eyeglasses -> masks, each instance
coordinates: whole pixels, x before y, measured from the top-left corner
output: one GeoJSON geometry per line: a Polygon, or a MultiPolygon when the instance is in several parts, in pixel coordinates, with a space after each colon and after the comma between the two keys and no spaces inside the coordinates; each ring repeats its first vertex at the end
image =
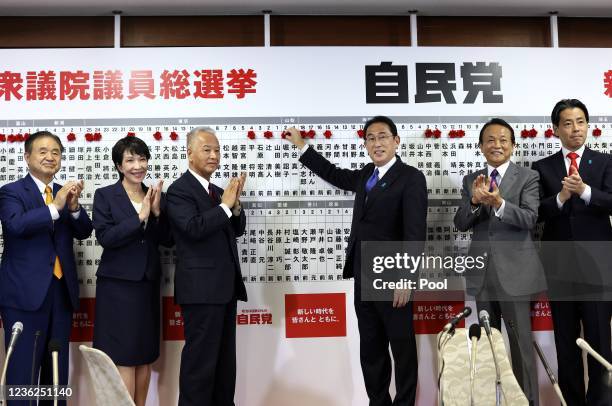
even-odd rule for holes
{"type": "Polygon", "coordinates": [[[378,142],[383,143],[395,137],[391,134],[380,134],[375,136],[373,135],[367,135],[365,139],[366,143],[372,144],[378,142]]]}

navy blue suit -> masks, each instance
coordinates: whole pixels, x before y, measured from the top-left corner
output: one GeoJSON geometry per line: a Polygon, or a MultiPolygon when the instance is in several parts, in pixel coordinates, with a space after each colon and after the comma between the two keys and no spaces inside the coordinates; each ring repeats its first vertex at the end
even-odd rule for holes
{"type": "MultiPolygon", "coordinates": [[[[244,209],[239,215],[228,218],[219,201],[209,194],[190,171],[187,171],[168,188],[168,214],[176,242],[177,260],[175,275],[175,300],[181,307],[185,325],[185,345],[182,352],[179,383],[180,387],[179,406],[233,406],[236,374],[236,300],[247,301],[247,296],[241,273],[236,241],[245,232],[246,220],[244,209]]],[[[216,197],[222,196],[224,190],[212,184],[216,197]]]]}
{"type": "MultiPolygon", "coordinates": [[[[4,250],[0,267],[0,310],[5,328],[5,345],[10,339],[10,328],[14,322],[21,321],[25,327],[11,359],[7,375],[7,384],[31,384],[32,351],[35,331],[41,331],[37,344],[36,365],[41,367],[41,384],[51,384],[50,357],[42,355],[47,353],[47,345],[50,339],[57,339],[61,345],[59,361],[60,367],[60,384],[67,384],[68,374],[68,346],[73,310],[79,307],[79,289],[73,247],[73,238],[81,240],[89,237],[92,231],[92,224],[85,210],[81,207],[78,219],[74,219],[67,207],[59,211],[60,217],[54,221],[31,174],[19,180],[5,185],[0,190],[0,217],[4,239],[4,250]],[[58,256],[62,267],[63,277],[59,280],[52,275],[56,256],[58,256]]],[[[62,187],[53,183],[53,195],[62,187]]]]}
{"type": "MultiPolygon", "coordinates": [[[[163,194],[161,200],[161,212],[158,219],[151,213],[145,227],[141,221],[120,180],[114,184],[96,190],[94,197],[93,212],[93,223],[98,241],[104,249],[97,272],[96,299],[96,314],[93,345],[108,354],[117,365],[130,366],[150,364],[159,356],[160,287],[159,283],[161,272],[159,245],[172,246],[172,239],[165,211],[165,199],[163,194]]],[[[143,190],[146,194],[147,187],[142,185],[143,190]]]]}
{"type": "Polygon", "coordinates": [[[360,358],[364,380],[371,406],[408,406],[415,405],[418,371],[416,343],[412,320],[412,302],[401,308],[393,308],[391,302],[361,300],[361,243],[367,241],[413,241],[415,245],[422,244],[426,237],[427,191],[425,176],[417,169],[406,164],[396,155],[397,160],[367,194],[365,187],[375,168],[374,163],[369,163],[359,170],[339,169],[310,146],[300,157],[301,163],[325,181],[341,189],[355,192],[351,232],[348,240],[343,278],[355,277],[354,302],[360,336],[360,358]],[[396,396],[392,402],[389,392],[391,377],[391,360],[389,354],[389,345],[392,349],[395,371],[396,396]]]}
{"type": "Polygon", "coordinates": [[[575,194],[559,209],[556,198],[562,187],[561,181],[566,176],[565,159],[560,151],[533,164],[533,169],[539,172],[541,200],[538,217],[544,224],[542,240],[564,242],[560,249],[549,243],[552,254],[545,255],[544,263],[548,279],[550,303],[553,321],[558,364],[559,385],[568,404],[580,406],[587,405],[607,406],[612,405],[612,395],[603,383],[604,368],[592,357],[588,356],[588,389],[584,386],[582,351],[574,344],[582,328],[585,340],[607,360],[611,360],[610,305],[609,299],[610,291],[608,268],[602,269],[594,264],[610,264],[610,254],[602,243],[585,243],[593,241],[608,242],[612,240],[612,227],[609,220],[612,210],[612,157],[608,154],[600,153],[586,147],[583,152],[578,171],[584,182],[591,187],[591,198],[588,205],[575,194]],[[571,241],[578,242],[575,246],[570,246],[571,241]],[[604,300],[598,299],[599,293],[604,300]]]}

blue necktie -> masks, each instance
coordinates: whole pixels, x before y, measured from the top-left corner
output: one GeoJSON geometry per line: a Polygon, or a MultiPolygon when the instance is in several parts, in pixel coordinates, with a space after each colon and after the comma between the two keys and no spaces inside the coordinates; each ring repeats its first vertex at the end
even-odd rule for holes
{"type": "Polygon", "coordinates": [[[366,193],[369,193],[374,186],[375,186],[379,179],[378,176],[379,172],[377,167],[373,173],[367,181],[365,188],[366,193]]]}
{"type": "Polygon", "coordinates": [[[494,185],[498,187],[497,177],[499,174],[500,173],[495,169],[494,168],[490,175],[490,185],[489,192],[493,192],[494,188],[494,185]]]}

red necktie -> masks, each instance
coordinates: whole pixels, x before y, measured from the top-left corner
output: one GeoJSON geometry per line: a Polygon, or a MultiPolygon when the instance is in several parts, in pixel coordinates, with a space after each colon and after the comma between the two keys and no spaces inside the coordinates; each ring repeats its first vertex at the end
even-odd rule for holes
{"type": "Polygon", "coordinates": [[[579,156],[578,154],[574,152],[571,152],[567,154],[567,158],[571,159],[570,160],[570,165],[568,169],[568,175],[571,175],[572,171],[571,170],[572,167],[574,167],[576,173],[578,170],[577,158],[579,158],[579,156]]]}

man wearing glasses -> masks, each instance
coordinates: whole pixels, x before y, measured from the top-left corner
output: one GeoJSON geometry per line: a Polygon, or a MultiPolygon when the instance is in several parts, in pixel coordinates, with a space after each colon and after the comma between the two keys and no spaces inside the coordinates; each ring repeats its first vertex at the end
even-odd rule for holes
{"type": "Polygon", "coordinates": [[[425,177],[419,170],[402,162],[396,152],[400,142],[396,126],[389,117],[377,116],[366,122],[363,129],[366,149],[372,162],[357,170],[340,169],[305,143],[297,129],[289,128],[284,137],[301,150],[300,162],[324,180],[341,189],[355,192],[351,233],[349,237],[343,274],[343,278],[355,277],[354,302],[360,336],[360,357],[365,386],[371,406],[406,406],[415,404],[418,370],[415,336],[412,323],[412,306],[408,305],[410,293],[406,290],[395,290],[392,301],[361,301],[361,241],[424,241],[426,234],[427,194],[425,177]],[[389,352],[389,344],[395,364],[396,397],[392,402],[389,390],[391,375],[391,360],[389,352]]]}

